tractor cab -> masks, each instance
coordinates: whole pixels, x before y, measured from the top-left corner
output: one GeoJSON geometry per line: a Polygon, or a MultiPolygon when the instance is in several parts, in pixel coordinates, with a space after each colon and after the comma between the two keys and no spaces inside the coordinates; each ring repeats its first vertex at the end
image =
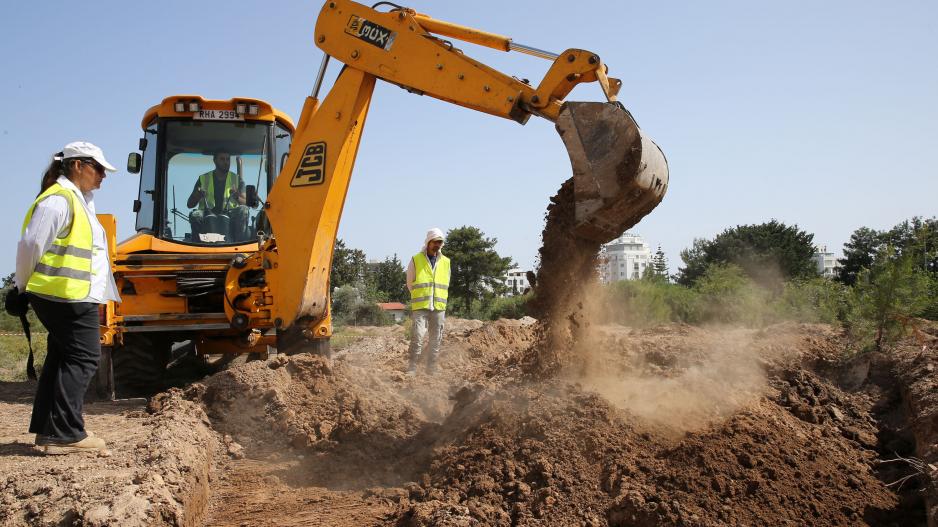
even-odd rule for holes
{"type": "Polygon", "coordinates": [[[140,153],[131,153],[128,159],[128,172],[140,174],[139,196],[134,203],[137,232],[171,243],[196,247],[218,247],[244,245],[256,242],[259,236],[271,233],[263,208],[268,194],[288,154],[294,127],[289,118],[266,103],[257,99],[207,100],[197,96],[173,96],[147,111],[142,123],[144,134],[140,141],[140,153]]]}

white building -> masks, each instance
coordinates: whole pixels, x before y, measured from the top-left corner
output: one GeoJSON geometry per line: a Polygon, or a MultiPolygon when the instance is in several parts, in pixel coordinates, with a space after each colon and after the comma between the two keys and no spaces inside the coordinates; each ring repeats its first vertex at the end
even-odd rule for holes
{"type": "Polygon", "coordinates": [[[650,248],[641,236],[626,232],[616,239],[604,245],[601,251],[599,259],[600,263],[599,268],[601,283],[609,283],[622,280],[635,280],[641,278],[647,268],[651,266],[653,254],[650,248]]]}
{"type": "Polygon", "coordinates": [[[528,289],[530,285],[526,275],[528,271],[517,268],[509,269],[505,282],[507,289],[507,295],[512,296],[522,294],[528,289]]]}
{"type": "Polygon", "coordinates": [[[826,278],[833,278],[837,276],[841,265],[838,263],[834,253],[828,252],[826,245],[815,246],[815,251],[814,258],[819,274],[826,278]]]}

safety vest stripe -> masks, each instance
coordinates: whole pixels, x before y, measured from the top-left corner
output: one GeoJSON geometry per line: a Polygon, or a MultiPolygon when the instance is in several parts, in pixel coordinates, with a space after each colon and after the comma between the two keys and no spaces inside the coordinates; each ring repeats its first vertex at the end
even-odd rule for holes
{"type": "MultiPolygon", "coordinates": [[[[429,300],[433,297],[429,296],[425,296],[421,297],[411,298],[411,302],[415,303],[429,300]]],[[[438,297],[434,298],[435,302],[437,302],[445,304],[447,303],[447,299],[438,297]]]]}
{"type": "Polygon", "coordinates": [[[38,263],[35,268],[35,272],[50,276],[54,276],[70,278],[78,280],[84,280],[90,282],[92,274],[90,271],[83,271],[66,267],[53,267],[42,263],[38,263]]]}
{"type": "MultiPolygon", "coordinates": [[[[434,283],[415,283],[417,284],[412,284],[412,288],[415,289],[426,287],[430,287],[434,285],[434,283]]],[[[437,289],[448,290],[448,286],[440,283],[436,283],[435,285],[437,289]]]]}
{"type": "Polygon", "coordinates": [[[53,244],[46,252],[61,256],[72,256],[80,258],[91,259],[93,251],[72,246],[61,245],[53,244]]]}
{"type": "Polygon", "coordinates": [[[91,262],[92,258],[82,258],[68,255],[64,256],[60,256],[52,254],[44,253],[38,262],[40,263],[54,267],[63,267],[83,270],[88,269],[92,266],[91,262]]]}

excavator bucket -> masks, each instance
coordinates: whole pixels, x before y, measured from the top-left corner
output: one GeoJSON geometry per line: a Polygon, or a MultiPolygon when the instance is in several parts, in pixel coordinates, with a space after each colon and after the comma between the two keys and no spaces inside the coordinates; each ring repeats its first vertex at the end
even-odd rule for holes
{"type": "Polygon", "coordinates": [[[667,161],[658,146],[642,133],[630,113],[617,103],[591,102],[565,102],[555,123],[568,151],[573,169],[575,205],[574,233],[579,237],[603,243],[611,241],[636,224],[660,203],[666,191],[668,183],[667,161]]]}

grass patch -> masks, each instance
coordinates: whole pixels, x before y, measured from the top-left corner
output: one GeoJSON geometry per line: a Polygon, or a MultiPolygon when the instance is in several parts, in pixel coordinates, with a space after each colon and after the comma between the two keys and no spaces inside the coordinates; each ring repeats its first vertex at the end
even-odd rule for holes
{"type": "MultiPolygon", "coordinates": [[[[21,335],[0,335],[0,381],[26,381],[26,365],[29,350],[25,336],[21,335]]],[[[32,333],[35,366],[37,373],[40,371],[45,358],[47,333],[32,333]]]]}

